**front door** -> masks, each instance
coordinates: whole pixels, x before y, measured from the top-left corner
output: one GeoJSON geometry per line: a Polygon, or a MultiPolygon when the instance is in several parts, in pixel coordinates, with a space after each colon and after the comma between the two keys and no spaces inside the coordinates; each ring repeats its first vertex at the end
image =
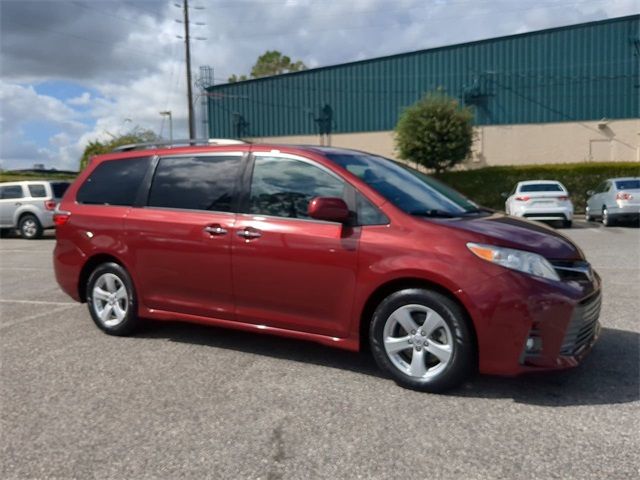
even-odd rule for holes
{"type": "Polygon", "coordinates": [[[132,208],[125,221],[125,225],[130,253],[134,263],[141,300],[148,308],[230,320],[234,318],[234,309],[230,254],[232,233],[236,219],[233,209],[235,185],[241,164],[242,154],[226,154],[160,158],[150,186],[147,205],[142,208],[132,208]]]}
{"type": "Polygon", "coordinates": [[[233,276],[237,319],[244,322],[340,337],[346,335],[351,318],[356,276],[358,241],[360,229],[345,226],[341,224],[314,220],[307,215],[307,207],[310,200],[317,196],[344,197],[346,183],[327,169],[307,159],[279,154],[255,153],[250,191],[243,213],[238,215],[233,234],[233,276]]]}

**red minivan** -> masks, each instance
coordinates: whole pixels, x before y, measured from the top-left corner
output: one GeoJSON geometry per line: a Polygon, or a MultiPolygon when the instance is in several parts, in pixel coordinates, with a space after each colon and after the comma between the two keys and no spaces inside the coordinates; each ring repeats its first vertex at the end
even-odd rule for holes
{"type": "Polygon", "coordinates": [[[455,386],[475,370],[491,374],[509,375],[576,366],[591,348],[599,333],[601,282],[575,243],[546,226],[484,209],[443,184],[411,168],[365,152],[327,147],[253,144],[222,142],[216,145],[137,147],[96,157],[66,192],[55,216],[57,236],[54,258],[56,277],[63,290],[77,301],[86,302],[97,326],[111,335],[131,334],[141,319],[180,320],[285,336],[356,351],[369,344],[378,365],[402,386],[435,393],[455,386]]]}

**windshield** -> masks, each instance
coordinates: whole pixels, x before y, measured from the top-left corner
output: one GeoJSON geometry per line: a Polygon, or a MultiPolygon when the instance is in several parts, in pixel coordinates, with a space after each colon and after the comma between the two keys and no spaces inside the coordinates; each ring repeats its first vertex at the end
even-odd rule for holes
{"type": "Polygon", "coordinates": [[[382,157],[360,153],[326,153],[326,157],[355,175],[393,204],[407,213],[415,215],[458,216],[479,210],[476,204],[451,188],[425,174],[404,165],[399,164],[382,157]]]}
{"type": "Polygon", "coordinates": [[[640,180],[625,180],[621,181],[616,181],[616,186],[618,190],[640,189],[640,180]]]}

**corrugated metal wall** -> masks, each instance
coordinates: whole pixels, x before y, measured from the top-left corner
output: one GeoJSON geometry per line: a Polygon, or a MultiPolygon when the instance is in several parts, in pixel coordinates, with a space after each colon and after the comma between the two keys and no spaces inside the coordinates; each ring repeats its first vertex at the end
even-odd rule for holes
{"type": "Polygon", "coordinates": [[[440,88],[476,109],[476,124],[484,125],[596,120],[603,118],[640,118],[640,15],[397,55],[273,77],[211,87],[209,101],[210,137],[251,137],[317,134],[322,106],[329,105],[332,111],[331,128],[333,133],[392,130],[400,112],[428,91],[440,88]]]}

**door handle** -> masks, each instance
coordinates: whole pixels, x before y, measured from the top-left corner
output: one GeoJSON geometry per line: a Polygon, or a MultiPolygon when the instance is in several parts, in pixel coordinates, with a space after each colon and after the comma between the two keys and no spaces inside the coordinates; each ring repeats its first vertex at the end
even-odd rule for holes
{"type": "Polygon", "coordinates": [[[17,202],[16,201],[15,206],[20,206],[23,204],[21,202],[17,202]]]}
{"type": "Polygon", "coordinates": [[[205,227],[204,230],[206,232],[213,236],[220,236],[225,235],[227,234],[227,230],[220,225],[211,225],[205,227]]]}
{"type": "Polygon", "coordinates": [[[240,237],[248,240],[258,238],[262,236],[262,233],[258,230],[254,228],[250,227],[246,227],[242,230],[237,231],[237,235],[240,237]]]}

